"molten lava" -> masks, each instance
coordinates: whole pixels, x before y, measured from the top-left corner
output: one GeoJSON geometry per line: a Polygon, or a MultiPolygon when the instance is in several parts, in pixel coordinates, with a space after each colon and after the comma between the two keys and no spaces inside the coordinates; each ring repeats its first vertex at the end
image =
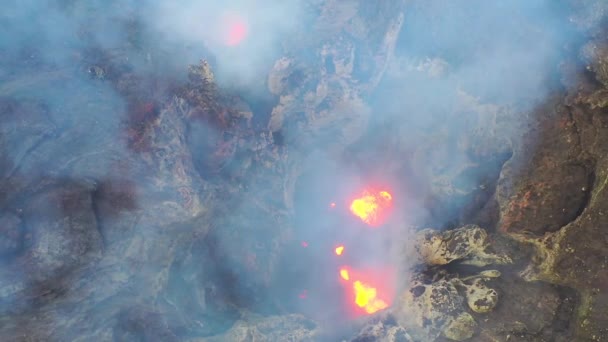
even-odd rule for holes
{"type": "Polygon", "coordinates": [[[335,248],[335,254],[339,256],[344,252],[344,247],[345,246],[341,245],[335,248]]]}
{"type": "Polygon", "coordinates": [[[350,276],[348,270],[344,268],[343,268],[341,269],[340,270],[340,274],[341,278],[347,281],[350,280],[350,276]]]}
{"type": "Polygon", "coordinates": [[[353,200],[350,207],[350,211],[368,225],[375,227],[383,224],[388,216],[392,207],[392,195],[387,191],[371,191],[365,190],[360,197],[353,200]]]}
{"type": "Polygon", "coordinates": [[[339,271],[345,291],[347,302],[352,303],[353,313],[355,316],[372,314],[389,307],[394,295],[394,289],[392,285],[394,281],[394,273],[392,269],[379,270],[367,270],[363,272],[360,270],[351,269],[347,266],[342,266],[339,271]]]}
{"type": "Polygon", "coordinates": [[[359,281],[354,281],[353,287],[355,294],[355,302],[357,306],[364,309],[366,313],[371,314],[388,307],[388,304],[384,301],[378,298],[377,297],[377,289],[370,286],[359,281]]]}

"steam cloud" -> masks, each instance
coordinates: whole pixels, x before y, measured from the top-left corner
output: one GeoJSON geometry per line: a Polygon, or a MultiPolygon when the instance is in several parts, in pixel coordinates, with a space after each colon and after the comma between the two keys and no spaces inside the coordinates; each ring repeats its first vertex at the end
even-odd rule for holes
{"type": "MultiPolygon", "coordinates": [[[[78,260],[53,269],[77,247],[57,244],[57,235],[45,233],[64,211],[83,209],[91,200],[88,194],[106,179],[120,178],[139,186],[146,186],[139,175],[122,174],[121,161],[131,159],[134,152],[125,144],[122,125],[129,120],[129,100],[107,81],[123,70],[104,70],[97,68],[107,52],[118,67],[142,76],[154,90],[142,89],[151,98],[169,99],[172,82],[183,82],[187,66],[203,58],[211,60],[221,86],[236,88],[253,97],[268,98],[265,81],[285,42],[312,25],[313,15],[308,9],[313,0],[169,1],[6,0],[0,15],[0,96],[4,103],[0,117],[2,159],[0,207],[6,228],[14,215],[34,240],[23,243],[30,257],[48,258],[44,270],[16,270],[8,267],[0,273],[0,314],[9,317],[22,309],[35,308],[36,302],[16,304],[15,295],[39,280],[37,273],[62,272],[64,267],[82,266],[78,260]],[[78,204],[52,205],[57,199],[40,198],[40,215],[26,199],[47,187],[66,183],[74,184],[69,196],[78,204]],[[246,27],[246,35],[240,44],[226,44],[230,23],[236,20],[246,27]],[[20,124],[20,120],[36,123],[32,126],[20,124]],[[36,193],[21,193],[33,186],[36,193]]],[[[311,243],[302,260],[289,260],[286,268],[315,270],[312,275],[295,274],[294,278],[275,280],[274,289],[284,287],[286,297],[295,281],[332,287],[331,275],[317,266],[327,264],[336,238],[352,242],[346,250],[359,250],[357,258],[383,261],[402,266],[402,256],[386,250],[386,240],[403,241],[410,232],[399,228],[377,239],[365,231],[348,228],[356,223],[352,217],[326,215],[327,203],[344,201],[372,179],[388,183],[399,199],[399,226],[427,224],[443,227],[460,220],[471,196],[441,198],[437,179],[454,175],[468,192],[496,176],[500,166],[508,158],[510,141],[517,138],[533,110],[552,91],[559,88],[559,62],[571,56],[582,33],[568,23],[569,3],[545,0],[475,1],[411,1],[406,8],[404,23],[393,58],[381,84],[367,99],[372,115],[369,130],[354,144],[354,158],[337,159],[318,146],[317,152],[307,160],[306,171],[296,186],[296,237],[311,243]],[[463,144],[476,153],[474,158],[454,147],[463,144]],[[490,146],[475,146],[480,137],[496,143],[490,146]],[[476,162],[480,169],[467,168],[476,162]]],[[[241,269],[227,260],[227,265],[205,264],[204,282],[219,288],[227,286],[224,269],[241,269]]],[[[219,256],[243,248],[234,237],[216,229],[215,234],[219,256]]],[[[90,239],[91,259],[104,253],[99,245],[103,239],[107,244],[117,243],[108,232],[69,238],[90,239]]],[[[259,213],[246,211],[244,203],[223,203],[235,215],[257,223],[259,213]]],[[[310,312],[329,310],[324,302],[303,304],[295,296],[290,306],[310,312]]],[[[214,322],[225,329],[236,314],[228,309],[218,309],[214,322]]],[[[249,296],[246,279],[237,277],[234,287],[241,297],[249,296]]],[[[145,211],[150,199],[136,197],[131,205],[145,211]]],[[[254,302],[247,308],[264,312],[270,304],[254,302]]],[[[6,255],[1,262],[8,265],[15,260],[15,255],[6,255]]],[[[304,61],[316,58],[304,55],[289,57],[304,61]]],[[[129,215],[119,215],[111,220],[132,220],[129,215]]],[[[91,217],[81,217],[84,226],[91,217]]],[[[140,226],[141,234],[146,234],[146,226],[140,226]]],[[[256,193],[256,184],[247,184],[256,193]]],[[[195,272],[186,268],[177,272],[195,272]]],[[[209,250],[198,255],[209,256],[209,250]]]]}

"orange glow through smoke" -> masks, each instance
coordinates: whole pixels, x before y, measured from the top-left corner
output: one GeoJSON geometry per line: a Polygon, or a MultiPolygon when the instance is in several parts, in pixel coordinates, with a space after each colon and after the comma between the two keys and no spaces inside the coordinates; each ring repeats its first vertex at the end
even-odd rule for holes
{"type": "Polygon", "coordinates": [[[378,226],[384,223],[385,220],[392,207],[392,195],[386,191],[379,191],[375,192],[371,191],[364,191],[360,197],[353,200],[350,207],[350,211],[356,216],[360,218],[362,221],[371,226],[378,226]]]}
{"type": "Polygon", "coordinates": [[[394,294],[394,289],[391,285],[394,280],[394,272],[388,268],[381,272],[369,270],[363,272],[348,268],[347,266],[342,266],[339,271],[342,282],[345,287],[348,302],[352,303],[354,309],[353,314],[356,316],[363,314],[365,315],[372,314],[389,307],[394,294]]]}
{"type": "Polygon", "coordinates": [[[377,297],[377,289],[370,286],[359,281],[354,281],[353,287],[355,294],[355,302],[357,306],[364,309],[366,313],[371,314],[388,307],[387,303],[377,297]]]}
{"type": "Polygon", "coordinates": [[[341,245],[335,248],[335,254],[339,256],[344,252],[344,247],[345,246],[341,245]]]}
{"type": "Polygon", "coordinates": [[[234,46],[238,45],[247,37],[248,33],[248,26],[246,20],[241,16],[237,14],[233,13],[225,13],[222,19],[222,23],[224,34],[223,43],[228,46],[234,46]]]}

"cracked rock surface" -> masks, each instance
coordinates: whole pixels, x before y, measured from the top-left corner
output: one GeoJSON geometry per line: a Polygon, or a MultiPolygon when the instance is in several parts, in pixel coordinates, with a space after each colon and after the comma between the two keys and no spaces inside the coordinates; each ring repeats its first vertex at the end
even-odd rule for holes
{"type": "MultiPolygon", "coordinates": [[[[382,138],[366,145],[379,104],[390,113],[417,109],[415,100],[403,107],[391,98],[417,97],[414,90],[390,87],[404,79],[414,82],[449,78],[454,67],[438,56],[414,62],[399,56],[396,50],[410,1],[308,0],[306,5],[317,15],[308,32],[300,32],[283,45],[266,78],[267,91],[275,98],[264,118],[253,104],[218,84],[210,62],[203,60],[164,78],[135,69],[133,59],[149,60],[151,70],[161,56],[141,50],[127,58],[122,51],[93,46],[72,55],[74,68],[57,70],[34,57],[13,62],[45,65],[19,75],[0,70],[0,336],[6,341],[322,341],[331,322],[319,322],[287,308],[279,292],[284,283],[278,272],[295,240],[295,186],[311,154],[319,150],[371,168],[378,165],[393,178],[417,184],[407,189],[423,198],[419,209],[430,228],[418,231],[414,242],[418,260],[414,270],[405,270],[400,295],[391,308],[360,320],[340,338],[351,341],[608,341],[608,46],[605,23],[608,7],[602,0],[571,0],[571,20],[585,40],[559,67],[563,85],[526,114],[526,120],[505,126],[518,108],[505,108],[458,88],[447,106],[438,108],[424,121],[384,122],[382,138]],[[460,123],[454,134],[447,125],[460,123]]],[[[1,64],[8,58],[0,51],[1,64]]]]}

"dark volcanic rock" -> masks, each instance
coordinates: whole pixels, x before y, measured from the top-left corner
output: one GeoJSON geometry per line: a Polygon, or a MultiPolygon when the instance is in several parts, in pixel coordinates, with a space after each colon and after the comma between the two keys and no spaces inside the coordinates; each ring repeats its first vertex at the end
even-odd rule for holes
{"type": "Polygon", "coordinates": [[[23,231],[22,220],[17,215],[10,213],[5,213],[0,216],[0,256],[15,255],[22,247],[24,232],[23,231]]]}
{"type": "Polygon", "coordinates": [[[605,49],[591,43],[583,48],[582,55],[587,56],[591,71],[598,82],[578,88],[572,88],[563,103],[556,99],[553,108],[539,108],[545,114],[530,131],[538,135],[534,149],[524,148],[516,150],[513,157],[502,171],[497,194],[501,209],[500,220],[500,229],[516,240],[534,246],[535,255],[530,265],[521,273],[526,280],[539,280],[575,288],[581,299],[573,315],[574,340],[596,341],[608,338],[606,311],[607,306],[608,253],[605,228],[608,224],[606,203],[608,198],[606,189],[608,140],[605,112],[602,108],[605,98],[605,49]]]}
{"type": "Polygon", "coordinates": [[[512,275],[506,277],[501,281],[495,283],[502,299],[504,298],[492,313],[486,316],[480,316],[479,322],[481,331],[480,338],[503,340],[510,336],[509,340],[518,341],[528,341],[532,337],[561,342],[571,341],[573,337],[574,323],[570,321],[578,301],[572,290],[562,289],[543,282],[528,283],[512,275]]]}
{"type": "MultiPolygon", "coordinates": [[[[294,185],[311,150],[330,151],[332,156],[351,155],[365,170],[377,169],[403,182],[418,183],[425,218],[443,226],[483,219],[498,230],[487,238],[497,244],[517,244],[516,266],[498,266],[505,276],[491,280],[494,299],[478,313],[470,311],[457,275],[430,289],[422,285],[412,287],[411,298],[444,298],[432,315],[442,334],[457,339],[528,341],[600,341],[608,339],[608,187],[608,46],[601,28],[608,6],[601,0],[572,0],[573,8],[594,9],[570,17],[589,40],[568,64],[578,78],[521,122],[510,124],[514,112],[480,100],[459,87],[448,101],[418,123],[402,111],[416,113],[424,92],[390,87],[375,105],[367,102],[382,79],[416,86],[447,75],[450,64],[435,55],[421,64],[391,64],[409,1],[308,0],[305,6],[317,16],[306,28],[289,37],[266,80],[276,105],[261,117],[253,118],[253,112],[240,98],[218,88],[207,61],[190,67],[188,83],[176,92],[164,83],[157,52],[140,46],[134,51],[91,49],[66,53],[78,63],[72,69],[17,75],[0,70],[0,273],[0,336],[7,341],[253,341],[315,341],[332,322],[321,325],[301,315],[290,314],[284,279],[277,279],[277,264],[293,265],[285,250],[300,243],[294,237],[294,185]],[[374,117],[390,118],[369,130],[375,144],[370,144],[365,132],[374,117]],[[395,116],[376,115],[375,111],[393,111],[395,116]],[[576,69],[581,59],[587,69],[576,69]],[[454,330],[453,321],[466,329],[454,330]],[[513,132],[527,131],[522,139],[513,132]],[[395,105],[383,106],[396,97],[395,105]],[[149,71],[160,75],[138,75],[149,71]]],[[[394,321],[370,321],[350,341],[410,341],[409,328],[394,321]]],[[[23,49],[29,63],[44,64],[30,49],[23,49]]],[[[464,263],[457,257],[445,267],[459,272],[464,263]]],[[[446,241],[441,243],[468,257],[468,252],[446,241]]],[[[75,12],[82,9],[73,1],[62,1],[75,12]]],[[[436,1],[430,12],[443,9],[441,1],[436,1]]],[[[438,275],[435,268],[428,268],[429,277],[438,275]]],[[[301,286],[298,275],[288,281],[301,286]]],[[[404,306],[403,316],[412,312],[412,307],[404,306]]],[[[445,234],[454,244],[464,242],[445,234]]],[[[2,66],[8,57],[0,51],[2,66]]],[[[429,38],[438,30],[428,27],[429,38]]]]}
{"type": "Polygon", "coordinates": [[[517,155],[504,166],[497,190],[498,201],[503,204],[499,229],[508,232],[529,232],[538,235],[558,230],[578,217],[587,203],[593,180],[593,164],[590,157],[583,153],[577,130],[577,125],[572,118],[568,108],[559,105],[552,110],[548,105],[537,110],[543,114],[536,127],[532,128],[528,137],[522,144],[522,151],[516,151],[517,155]]]}
{"type": "Polygon", "coordinates": [[[376,341],[381,342],[409,342],[413,341],[407,332],[403,327],[399,326],[386,326],[381,323],[377,323],[376,325],[372,325],[365,328],[355,337],[350,342],[372,342],[376,341]]]}
{"type": "Polygon", "coordinates": [[[43,193],[31,199],[24,212],[25,224],[28,231],[28,238],[25,245],[24,266],[28,273],[28,278],[32,281],[42,284],[51,283],[54,277],[59,277],[73,270],[79,266],[89,264],[93,259],[100,258],[103,246],[92,205],[91,191],[85,187],[77,185],[68,185],[43,193]]]}
{"type": "Polygon", "coordinates": [[[201,342],[213,342],[232,341],[236,342],[259,341],[267,342],[278,341],[295,341],[310,342],[315,341],[318,334],[316,323],[300,315],[291,315],[262,317],[254,315],[248,315],[243,319],[235,323],[234,325],[227,333],[220,336],[201,340],[201,342]]]}

